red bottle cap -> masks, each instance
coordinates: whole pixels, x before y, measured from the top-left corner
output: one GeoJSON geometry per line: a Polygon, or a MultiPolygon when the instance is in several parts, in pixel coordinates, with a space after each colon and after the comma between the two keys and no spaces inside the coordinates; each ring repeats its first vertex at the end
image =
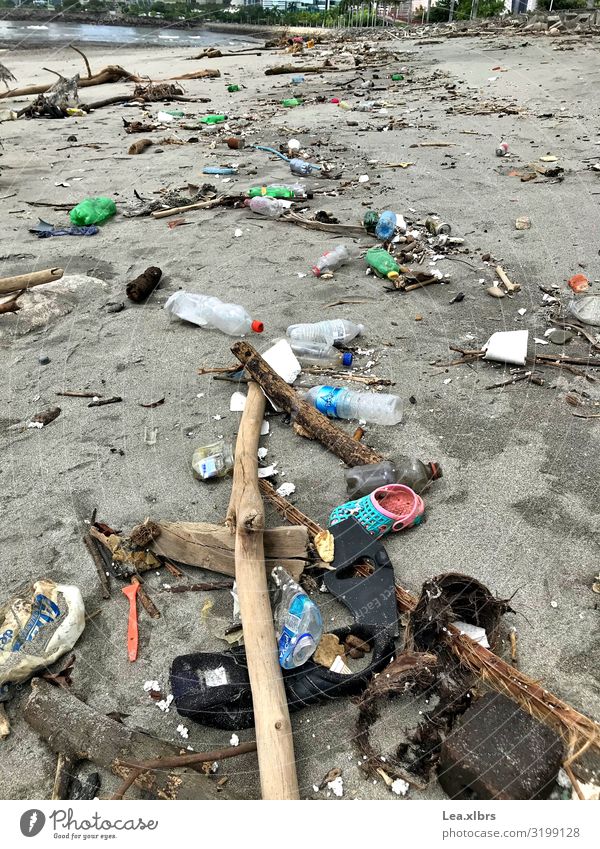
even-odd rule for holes
{"type": "Polygon", "coordinates": [[[257,320],[253,320],[255,321],[252,321],[251,328],[254,332],[258,333],[262,333],[264,329],[264,325],[263,322],[257,320]]]}
{"type": "Polygon", "coordinates": [[[340,100],[338,99],[340,98],[334,97],[329,101],[333,104],[339,104],[340,100]]]}
{"type": "Polygon", "coordinates": [[[319,277],[321,276],[321,272],[319,268],[317,266],[313,266],[311,269],[312,272],[314,276],[319,277]]]}

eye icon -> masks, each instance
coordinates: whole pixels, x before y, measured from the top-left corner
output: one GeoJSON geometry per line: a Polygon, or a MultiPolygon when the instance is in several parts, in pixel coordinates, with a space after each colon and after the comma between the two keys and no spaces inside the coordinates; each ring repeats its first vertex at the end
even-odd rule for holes
{"type": "Polygon", "coordinates": [[[21,816],[20,823],[20,828],[23,835],[29,837],[33,837],[39,834],[42,830],[45,824],[46,818],[44,813],[38,809],[30,809],[21,816]]]}

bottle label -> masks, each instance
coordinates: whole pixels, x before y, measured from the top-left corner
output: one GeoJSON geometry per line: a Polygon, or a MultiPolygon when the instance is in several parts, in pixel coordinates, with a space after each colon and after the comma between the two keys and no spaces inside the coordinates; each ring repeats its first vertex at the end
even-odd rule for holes
{"type": "Polygon", "coordinates": [[[340,393],[345,390],[342,388],[324,386],[318,393],[314,403],[317,410],[327,416],[333,418],[337,418],[337,400],[340,393]]]}
{"type": "Polygon", "coordinates": [[[204,458],[199,465],[199,472],[203,480],[204,479],[209,479],[217,476],[222,467],[221,457],[216,455],[215,455],[204,458]]]}
{"type": "Polygon", "coordinates": [[[293,648],[297,638],[297,632],[290,630],[288,626],[284,626],[278,641],[279,655],[279,659],[280,665],[285,667],[285,664],[288,659],[293,653],[293,648]]]}

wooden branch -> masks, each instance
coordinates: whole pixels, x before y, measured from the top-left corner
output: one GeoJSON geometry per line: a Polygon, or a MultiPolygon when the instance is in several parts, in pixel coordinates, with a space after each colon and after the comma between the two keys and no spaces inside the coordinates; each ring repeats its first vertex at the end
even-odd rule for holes
{"type": "MultiPolygon", "coordinates": [[[[162,533],[149,546],[150,550],[157,555],[171,560],[235,577],[235,545],[232,535],[225,526],[206,523],[156,522],[162,533]]],[[[279,562],[297,581],[302,573],[305,562],[308,558],[308,534],[304,528],[294,528],[281,527],[264,530],[264,544],[265,564],[268,574],[279,562]]]]}
{"type": "Polygon", "coordinates": [[[259,481],[259,488],[262,494],[270,500],[281,515],[292,524],[298,526],[303,526],[309,533],[312,539],[324,530],[319,525],[303,513],[286,499],[278,494],[273,486],[264,478],[259,481]]]}
{"type": "MultiPolygon", "coordinates": [[[[130,770],[122,763],[159,757],[171,757],[181,754],[178,747],[112,720],[89,707],[63,688],[58,688],[40,679],[34,679],[31,692],[23,712],[26,721],[46,742],[52,750],[66,757],[89,760],[125,780],[130,770]]],[[[138,775],[136,783],[158,799],[210,799],[223,798],[223,791],[219,792],[209,778],[192,771],[174,774],[168,771],[138,775]]]]}
{"type": "Polygon", "coordinates": [[[106,566],[97,547],[97,541],[86,533],[83,537],[83,541],[94,562],[101,586],[103,599],[107,599],[111,597],[109,577],[106,573],[106,566]]]}
{"type": "Polygon", "coordinates": [[[356,441],[308,403],[300,399],[297,394],[283,379],[279,377],[249,343],[241,341],[234,344],[231,350],[249,374],[261,387],[269,398],[273,400],[276,406],[295,416],[296,423],[349,466],[378,463],[385,459],[379,453],[356,441]]]}
{"type": "Polygon", "coordinates": [[[72,771],[78,759],[67,756],[62,753],[58,753],[55,777],[51,796],[51,800],[64,800],[68,799],[68,791],[72,776],[72,771]]]}
{"type": "Polygon", "coordinates": [[[83,58],[87,69],[88,78],[92,78],[92,74],[89,62],[86,55],[78,48],[72,44],[68,45],[83,58]]]}
{"type": "MultiPolygon", "coordinates": [[[[525,711],[557,730],[567,740],[571,754],[568,763],[577,760],[587,748],[593,747],[600,753],[600,725],[548,691],[537,682],[467,636],[460,633],[456,627],[449,625],[444,639],[460,663],[474,673],[486,684],[493,689],[508,696],[525,711]]],[[[272,487],[266,482],[261,482],[261,490],[290,522],[302,522],[313,535],[323,530],[318,524],[295,508],[293,512],[286,513],[280,504],[280,498],[272,487]]],[[[418,599],[397,582],[395,588],[396,601],[401,611],[409,613],[416,607],[418,599]]],[[[358,563],[355,567],[357,574],[368,577],[372,567],[358,563]]]]}
{"type": "MultiPolygon", "coordinates": [[[[144,82],[144,80],[136,75],[130,73],[118,65],[109,65],[90,77],[86,78],[80,79],[78,88],[82,88],[125,80],[135,82],[144,82]]],[[[41,94],[47,92],[54,83],[48,83],[28,86],[18,89],[12,89],[6,92],[0,94],[0,99],[16,97],[21,96],[41,94]]]]}
{"type": "Polygon", "coordinates": [[[25,290],[22,289],[0,304],[0,314],[15,313],[20,309],[20,305],[17,302],[19,298],[23,295],[25,290]]]}
{"type": "Polygon", "coordinates": [[[218,78],[222,75],[218,69],[205,69],[169,78],[172,80],[191,80],[207,78],[218,78]]]}
{"type": "Polygon", "coordinates": [[[5,278],[0,278],[0,294],[7,294],[21,290],[25,290],[36,286],[55,281],[63,277],[64,272],[62,268],[52,268],[36,272],[5,278]]]}
{"type": "Polygon", "coordinates": [[[262,797],[269,800],[299,799],[292,731],[282,673],[279,663],[264,562],[263,532],[264,528],[264,508],[258,485],[258,470],[257,452],[266,400],[258,385],[251,382],[237,438],[232,494],[227,519],[229,526],[236,528],[235,549],[236,581],[253,703],[262,797]]]}
{"type": "Polygon", "coordinates": [[[204,764],[222,760],[256,751],[256,743],[250,742],[231,747],[192,755],[182,755],[169,758],[159,758],[140,763],[123,763],[131,770],[128,777],[123,783],[117,792],[113,795],[112,800],[122,800],[128,789],[142,773],[148,771],[178,768],[189,766],[196,769],[204,764]]]}
{"type": "Polygon", "coordinates": [[[138,585],[138,596],[141,604],[150,617],[154,619],[160,618],[161,615],[158,609],[147,593],[139,577],[133,576],[131,582],[138,585]]]}
{"type": "Polygon", "coordinates": [[[153,219],[161,219],[170,216],[200,209],[210,209],[219,205],[225,198],[224,195],[217,198],[210,200],[186,205],[186,206],[175,207],[162,210],[157,210],[151,213],[153,219]]]}
{"type": "Polygon", "coordinates": [[[327,65],[313,66],[284,65],[266,69],[264,74],[268,76],[273,75],[302,74],[308,74],[330,72],[342,72],[349,69],[339,69],[335,67],[331,67],[327,65]]]}

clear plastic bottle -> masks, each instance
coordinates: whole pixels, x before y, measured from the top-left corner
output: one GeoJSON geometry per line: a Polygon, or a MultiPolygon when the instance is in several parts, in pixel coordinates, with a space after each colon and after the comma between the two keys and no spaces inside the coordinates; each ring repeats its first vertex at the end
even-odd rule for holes
{"type": "Polygon", "coordinates": [[[346,319],[331,319],[314,323],[290,325],[286,332],[288,337],[292,339],[315,342],[326,342],[331,345],[336,344],[344,345],[363,333],[365,329],[364,325],[355,323],[346,319]]]}
{"type": "Polygon", "coordinates": [[[376,105],[376,101],[363,101],[354,106],[354,111],[365,112],[371,112],[376,105]]]}
{"type": "Polygon", "coordinates": [[[338,268],[350,261],[351,257],[349,250],[345,245],[342,244],[337,246],[333,249],[324,253],[317,261],[311,270],[316,277],[320,277],[322,273],[335,271],[338,268]]]}
{"type": "Polygon", "coordinates": [[[379,487],[392,483],[399,483],[409,487],[418,494],[422,493],[431,481],[442,477],[442,470],[436,462],[424,463],[419,460],[405,456],[399,456],[395,462],[385,461],[380,463],[353,467],[344,472],[349,497],[353,499],[359,498],[369,494],[379,487]]]}
{"type": "Polygon", "coordinates": [[[284,213],[289,210],[289,202],[267,196],[253,197],[245,203],[254,213],[262,215],[269,218],[278,218],[284,213]]]}
{"type": "Polygon", "coordinates": [[[234,461],[233,449],[232,444],[223,440],[218,441],[199,447],[193,452],[192,459],[192,469],[195,477],[200,480],[205,480],[223,477],[233,469],[234,461]]]}
{"type": "Polygon", "coordinates": [[[341,352],[331,345],[326,342],[318,342],[303,340],[296,340],[292,338],[289,342],[293,352],[298,359],[303,364],[313,364],[323,366],[340,366],[348,367],[352,365],[353,357],[352,353],[348,352],[341,352]]]}
{"type": "Polygon", "coordinates": [[[172,294],[164,305],[164,309],[168,311],[170,315],[208,329],[215,329],[232,336],[242,336],[252,331],[259,333],[263,331],[264,327],[262,322],[252,319],[242,306],[222,302],[218,297],[179,291],[172,294]]]}
{"type": "Polygon", "coordinates": [[[302,159],[294,158],[289,161],[290,170],[293,175],[306,177],[309,176],[313,173],[314,167],[312,164],[302,159]]]}
{"type": "Polygon", "coordinates": [[[393,425],[399,423],[402,418],[402,401],[398,396],[389,394],[373,394],[342,388],[321,385],[311,388],[303,398],[311,403],[322,413],[332,418],[338,418],[348,420],[356,419],[383,425],[393,425]]]}
{"type": "Polygon", "coordinates": [[[568,308],[569,313],[583,323],[592,326],[600,326],[600,296],[591,294],[584,294],[576,297],[569,301],[568,308]]]}
{"type": "Polygon", "coordinates": [[[276,567],[271,573],[275,585],[274,596],[274,615],[278,644],[279,662],[283,669],[292,669],[302,666],[314,653],[323,633],[323,621],[318,607],[282,567],[276,567]]]}

